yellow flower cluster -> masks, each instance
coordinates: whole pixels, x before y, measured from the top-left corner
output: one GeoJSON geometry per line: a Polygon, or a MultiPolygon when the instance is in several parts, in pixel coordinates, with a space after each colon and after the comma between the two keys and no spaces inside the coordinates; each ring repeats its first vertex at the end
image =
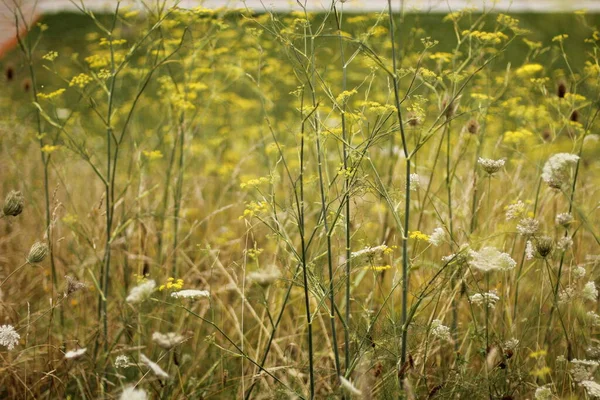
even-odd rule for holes
{"type": "Polygon", "coordinates": [[[425,234],[420,231],[411,231],[408,238],[413,239],[424,241],[428,241],[429,239],[429,235],[425,234]]]}
{"type": "Polygon", "coordinates": [[[259,177],[261,178],[251,179],[249,180],[240,184],[240,188],[244,189],[245,188],[255,188],[263,184],[269,183],[270,179],[266,177],[259,177]]]}
{"type": "Polygon", "coordinates": [[[38,97],[41,99],[46,99],[48,100],[53,99],[61,95],[65,92],[65,89],[63,88],[57,90],[46,94],[44,93],[38,93],[38,97]]]}
{"type": "Polygon", "coordinates": [[[142,151],[143,155],[149,160],[151,161],[163,158],[163,155],[161,151],[157,150],[152,150],[154,151],[142,151]]]}
{"type": "Polygon", "coordinates": [[[52,145],[44,145],[41,149],[42,152],[48,154],[50,154],[54,152],[60,148],[60,146],[52,145]]]}
{"type": "Polygon", "coordinates": [[[76,86],[80,88],[84,88],[86,85],[92,81],[92,77],[84,73],[80,73],[72,78],[69,84],[70,87],[76,86]]]}
{"type": "Polygon", "coordinates": [[[253,202],[248,203],[245,210],[244,209],[243,215],[239,217],[239,219],[250,218],[251,218],[258,214],[268,211],[268,203],[265,201],[261,201],[257,202],[251,201],[253,202]]]}
{"type": "Polygon", "coordinates": [[[339,103],[343,103],[348,100],[348,98],[352,96],[353,95],[358,93],[356,89],[351,89],[353,90],[348,90],[344,91],[337,96],[336,98],[336,102],[339,103]]]}
{"type": "Polygon", "coordinates": [[[371,266],[366,266],[362,268],[365,270],[371,270],[376,272],[380,272],[386,270],[391,269],[391,265],[375,265],[371,266]]]}
{"type": "Polygon", "coordinates": [[[526,129],[522,128],[519,129],[515,131],[506,131],[504,135],[503,141],[506,143],[510,143],[517,144],[525,140],[534,136],[534,134],[530,131],[526,129]]]}
{"type": "Polygon", "coordinates": [[[538,72],[542,71],[543,70],[543,66],[539,64],[535,63],[529,63],[522,66],[516,70],[516,72],[517,76],[521,77],[525,77],[533,75],[538,72]]]}
{"type": "Polygon", "coordinates": [[[479,30],[472,31],[466,30],[462,32],[463,36],[469,36],[477,39],[485,43],[495,44],[499,44],[506,40],[508,40],[508,36],[501,32],[493,32],[477,31],[479,30]]]}
{"type": "Polygon", "coordinates": [[[58,53],[55,51],[50,51],[42,57],[45,60],[53,62],[51,61],[53,61],[58,57],[58,53]]]}
{"type": "Polygon", "coordinates": [[[164,284],[159,287],[159,291],[168,290],[181,290],[183,287],[184,283],[183,279],[179,279],[175,280],[173,277],[169,277],[167,280],[166,284],[164,284]]]}

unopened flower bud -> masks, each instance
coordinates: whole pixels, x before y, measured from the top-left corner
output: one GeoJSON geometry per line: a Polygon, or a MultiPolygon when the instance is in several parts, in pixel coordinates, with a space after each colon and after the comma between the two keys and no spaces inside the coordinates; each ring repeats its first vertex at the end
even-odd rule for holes
{"type": "Polygon", "coordinates": [[[27,262],[30,264],[35,264],[39,263],[43,261],[47,255],[49,251],[48,245],[44,242],[37,242],[33,244],[27,257],[27,262]]]}
{"type": "Polygon", "coordinates": [[[538,253],[542,258],[546,258],[553,250],[554,246],[554,242],[552,238],[548,236],[542,236],[537,239],[535,245],[536,245],[536,249],[538,253]]]}
{"type": "Polygon", "coordinates": [[[24,205],[24,200],[23,196],[20,191],[11,191],[7,196],[4,203],[3,208],[3,214],[7,216],[17,216],[22,213],[24,205]]]}

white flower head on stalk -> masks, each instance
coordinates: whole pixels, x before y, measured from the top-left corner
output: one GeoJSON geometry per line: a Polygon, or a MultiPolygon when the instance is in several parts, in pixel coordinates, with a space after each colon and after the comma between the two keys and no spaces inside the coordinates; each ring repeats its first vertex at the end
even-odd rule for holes
{"type": "Polygon", "coordinates": [[[584,299],[592,301],[596,301],[598,297],[598,290],[595,284],[595,282],[591,281],[590,281],[585,284],[581,294],[584,299]]]}
{"type": "Polygon", "coordinates": [[[525,252],[525,256],[526,260],[530,260],[534,258],[535,252],[533,245],[531,241],[532,240],[528,240],[526,244],[525,252]]]}
{"type": "Polygon", "coordinates": [[[597,368],[599,364],[597,361],[591,360],[586,360],[572,359],[571,362],[571,366],[570,371],[571,375],[576,382],[580,382],[592,379],[592,375],[597,368]]]}
{"type": "Polygon", "coordinates": [[[82,349],[72,350],[71,350],[65,353],[65,359],[75,359],[79,358],[84,355],[87,351],[87,348],[80,348],[82,349]]]}
{"type": "Polygon", "coordinates": [[[167,373],[156,363],[152,361],[146,356],[143,354],[140,355],[140,360],[147,366],[151,369],[154,374],[160,378],[168,379],[169,377],[168,373],[167,373]]]}
{"type": "Polygon", "coordinates": [[[539,221],[533,218],[524,218],[519,221],[517,228],[517,232],[522,235],[529,236],[533,235],[538,232],[539,228],[539,221]]]}
{"type": "Polygon", "coordinates": [[[543,181],[553,188],[560,189],[568,181],[568,166],[577,163],[579,156],[568,153],[558,153],[551,156],[545,164],[543,168],[541,177],[543,181]]]}
{"type": "Polygon", "coordinates": [[[497,270],[506,271],[513,269],[516,265],[516,261],[511,258],[509,254],[500,251],[493,247],[485,247],[477,251],[471,250],[469,253],[469,265],[483,272],[488,272],[497,270]]]}
{"type": "Polygon", "coordinates": [[[274,283],[281,277],[281,273],[279,269],[275,265],[271,265],[269,268],[251,272],[247,276],[247,280],[260,286],[266,287],[274,283]]]}
{"type": "Polygon", "coordinates": [[[589,380],[585,380],[580,383],[582,387],[584,387],[588,396],[591,398],[600,398],[600,384],[596,383],[595,381],[589,380]]]}
{"type": "Polygon", "coordinates": [[[469,297],[472,303],[483,307],[487,305],[488,308],[493,309],[495,308],[496,304],[500,299],[495,291],[491,291],[486,293],[477,293],[469,297]]]}
{"type": "Polygon", "coordinates": [[[182,343],[186,339],[181,335],[180,335],[175,332],[169,332],[165,334],[158,332],[154,332],[151,339],[161,347],[165,349],[170,349],[182,343]]]}
{"type": "Polygon", "coordinates": [[[6,346],[9,351],[13,349],[19,342],[20,336],[16,331],[12,325],[2,325],[0,328],[0,345],[6,346]]]}
{"type": "Polygon", "coordinates": [[[366,262],[373,262],[377,257],[381,256],[391,249],[387,245],[383,244],[378,246],[372,247],[368,246],[361,250],[356,251],[351,253],[350,259],[354,260],[360,260],[366,262]]]}
{"type": "Polygon", "coordinates": [[[414,173],[410,174],[410,185],[409,187],[411,191],[417,191],[421,186],[420,176],[418,174],[414,173]]]}
{"type": "Polygon", "coordinates": [[[147,400],[148,398],[147,394],[144,390],[140,388],[136,388],[133,386],[127,386],[123,391],[119,399],[122,400],[147,400]]]}
{"type": "Polygon", "coordinates": [[[120,355],[116,357],[114,364],[115,368],[126,368],[130,366],[130,361],[128,356],[124,355],[120,355]]]}
{"type": "Polygon", "coordinates": [[[443,243],[446,236],[444,229],[440,227],[436,228],[432,233],[429,238],[429,243],[430,243],[434,246],[439,246],[443,243]]]}
{"type": "Polygon", "coordinates": [[[186,289],[188,290],[183,290],[171,293],[171,297],[181,299],[190,299],[209,298],[210,296],[210,292],[206,290],[205,290],[186,289]]]}
{"type": "Polygon", "coordinates": [[[442,324],[441,320],[437,319],[436,319],[432,321],[431,326],[431,335],[439,339],[447,341],[452,341],[451,335],[450,328],[442,324]]]}
{"type": "Polygon", "coordinates": [[[127,302],[133,304],[138,304],[143,302],[149,298],[155,290],[156,286],[156,282],[153,280],[147,280],[132,288],[129,294],[126,299],[127,302]]]}
{"type": "Polygon", "coordinates": [[[505,164],[505,160],[503,159],[496,160],[479,157],[478,162],[478,163],[487,174],[492,175],[500,170],[505,164]]]}
{"type": "Polygon", "coordinates": [[[537,388],[534,396],[536,400],[551,400],[553,396],[551,388],[548,386],[543,386],[537,388]]]}

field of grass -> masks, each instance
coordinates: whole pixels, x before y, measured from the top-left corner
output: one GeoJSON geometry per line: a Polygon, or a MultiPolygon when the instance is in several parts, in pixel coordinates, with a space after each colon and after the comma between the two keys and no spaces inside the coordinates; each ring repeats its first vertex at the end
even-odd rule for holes
{"type": "Polygon", "coordinates": [[[180,10],[158,0],[143,13],[119,7],[114,15],[64,14],[42,18],[0,63],[4,89],[0,95],[0,297],[0,399],[326,399],[575,399],[600,398],[600,307],[597,286],[600,281],[600,118],[600,16],[587,13],[531,15],[478,14],[466,11],[449,14],[346,14],[338,1],[328,13],[255,14],[242,10],[180,10]]]}

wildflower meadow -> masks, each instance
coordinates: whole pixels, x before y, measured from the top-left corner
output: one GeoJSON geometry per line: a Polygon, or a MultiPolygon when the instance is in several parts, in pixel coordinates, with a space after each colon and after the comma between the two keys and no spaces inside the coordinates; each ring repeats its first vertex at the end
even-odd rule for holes
{"type": "Polygon", "coordinates": [[[15,46],[1,57],[0,110],[0,399],[538,399],[600,399],[600,139],[600,15],[587,11],[519,15],[489,7],[436,13],[400,8],[392,0],[378,12],[348,12],[345,0],[326,1],[318,13],[299,0],[288,13],[244,8],[183,8],[174,0],[112,1],[112,12],[98,13],[76,0],[77,12],[44,16],[35,22],[13,9],[18,29],[15,46]]]}

